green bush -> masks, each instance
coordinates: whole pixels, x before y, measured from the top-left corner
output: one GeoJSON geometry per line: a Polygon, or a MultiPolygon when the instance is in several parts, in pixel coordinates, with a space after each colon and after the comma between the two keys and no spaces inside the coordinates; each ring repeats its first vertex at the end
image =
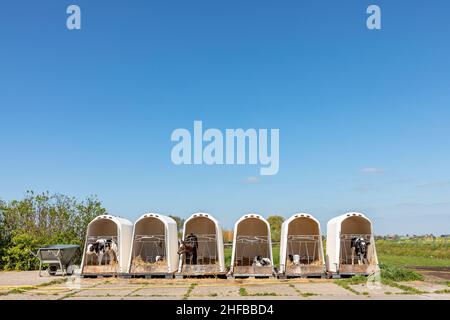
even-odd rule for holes
{"type": "Polygon", "coordinates": [[[28,234],[20,234],[12,237],[11,241],[8,247],[6,247],[4,251],[4,255],[2,258],[3,268],[7,270],[32,270],[36,269],[39,264],[39,260],[31,255],[30,251],[34,251],[34,249],[40,245],[40,240],[35,238],[28,234]]]}
{"type": "Polygon", "coordinates": [[[400,267],[383,264],[380,265],[382,279],[396,281],[408,281],[423,280],[423,276],[415,271],[400,267]]]}
{"type": "MultiPolygon", "coordinates": [[[[96,216],[107,213],[96,198],[90,197],[83,201],[78,201],[74,198],[59,194],[51,195],[47,193],[36,194],[32,192],[27,192],[23,200],[13,200],[9,202],[0,201],[0,270],[28,270],[37,269],[38,261],[29,251],[35,252],[38,247],[54,244],[76,244],[82,247],[84,243],[86,228],[89,222],[96,216]]],[[[80,262],[81,254],[80,250],[75,258],[76,263],[80,262]]]]}

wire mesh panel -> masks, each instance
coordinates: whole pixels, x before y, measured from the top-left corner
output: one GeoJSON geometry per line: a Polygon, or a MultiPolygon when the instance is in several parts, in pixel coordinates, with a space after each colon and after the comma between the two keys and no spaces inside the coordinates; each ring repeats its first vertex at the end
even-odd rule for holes
{"type": "Polygon", "coordinates": [[[201,265],[214,264],[218,263],[217,242],[215,234],[195,234],[197,246],[195,259],[193,254],[189,255],[185,254],[184,257],[185,261],[184,262],[189,265],[201,265]]]}
{"type": "Polygon", "coordinates": [[[273,263],[270,259],[269,236],[258,236],[238,235],[236,238],[235,259],[234,263],[233,274],[239,276],[245,275],[246,276],[270,276],[273,272],[273,263]],[[270,263],[266,265],[262,265],[262,260],[270,261],[270,263]]]}
{"type": "Polygon", "coordinates": [[[269,252],[268,247],[269,245],[268,236],[254,236],[238,235],[236,238],[236,256],[234,262],[235,266],[253,266],[255,261],[254,261],[256,256],[260,256],[264,258],[268,258],[269,252]]]}
{"type": "Polygon", "coordinates": [[[167,270],[166,249],[166,239],[165,235],[135,235],[133,243],[133,249],[131,267],[131,272],[164,272],[167,270]]]}
{"type": "Polygon", "coordinates": [[[320,250],[320,235],[289,235],[287,241],[287,245],[288,261],[293,263],[301,265],[308,265],[313,263],[319,261],[321,257],[320,250]]]}
{"type": "Polygon", "coordinates": [[[216,273],[220,271],[220,269],[217,245],[217,239],[216,234],[194,234],[195,238],[196,238],[197,248],[195,253],[193,252],[189,254],[183,254],[184,263],[182,267],[182,271],[187,273],[194,274],[203,274],[216,273]]]}
{"type": "Polygon", "coordinates": [[[296,276],[319,276],[324,273],[323,259],[321,249],[321,235],[288,235],[287,240],[287,255],[285,263],[286,273],[287,275],[296,276]]]}

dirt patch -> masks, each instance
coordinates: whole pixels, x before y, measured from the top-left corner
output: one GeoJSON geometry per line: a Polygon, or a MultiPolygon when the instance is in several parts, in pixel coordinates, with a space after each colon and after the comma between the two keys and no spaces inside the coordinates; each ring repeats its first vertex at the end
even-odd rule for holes
{"type": "Polygon", "coordinates": [[[424,276],[426,280],[450,280],[450,267],[431,267],[413,266],[409,266],[408,269],[411,269],[416,271],[424,276]]]}

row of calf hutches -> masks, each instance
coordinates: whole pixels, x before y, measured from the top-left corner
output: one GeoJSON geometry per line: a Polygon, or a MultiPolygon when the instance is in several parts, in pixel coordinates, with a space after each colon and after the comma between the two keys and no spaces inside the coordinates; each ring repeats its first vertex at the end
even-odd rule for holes
{"type": "Polygon", "coordinates": [[[370,275],[379,269],[371,221],[361,213],[348,213],[332,219],[327,224],[326,258],[324,254],[320,223],[308,213],[298,213],[285,220],[281,228],[280,253],[279,269],[274,268],[270,226],[267,220],[257,214],[244,215],[235,223],[232,248],[231,265],[228,271],[225,265],[223,235],[219,221],[207,213],[195,213],[185,220],[183,228],[182,241],[178,240],[177,223],[170,217],[154,213],[143,214],[134,224],[125,219],[107,215],[98,216],[88,225],[81,272],[83,276],[105,276],[109,275],[140,276],[208,276],[265,277],[277,275],[283,277],[323,277],[327,275],[370,275]]]}

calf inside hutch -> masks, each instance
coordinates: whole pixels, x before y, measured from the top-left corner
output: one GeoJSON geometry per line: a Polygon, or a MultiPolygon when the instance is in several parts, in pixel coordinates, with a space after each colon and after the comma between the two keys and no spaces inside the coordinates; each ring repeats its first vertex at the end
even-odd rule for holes
{"type": "Polygon", "coordinates": [[[165,223],[157,217],[151,216],[147,216],[136,222],[134,231],[130,273],[135,274],[158,273],[165,273],[169,270],[167,261],[166,232],[165,223]]]}
{"type": "Polygon", "coordinates": [[[85,274],[101,274],[116,273],[120,270],[118,264],[119,258],[119,252],[118,229],[116,223],[109,219],[94,220],[90,225],[89,224],[84,255],[82,273],[85,274]]]}
{"type": "Polygon", "coordinates": [[[325,273],[325,266],[323,252],[322,238],[318,221],[308,215],[300,214],[302,215],[296,215],[292,218],[286,221],[282,228],[281,242],[281,263],[281,272],[287,276],[314,277],[322,277],[325,273]]]}
{"type": "Polygon", "coordinates": [[[193,215],[185,221],[184,227],[183,238],[177,251],[180,256],[179,269],[180,274],[203,275],[212,275],[225,273],[222,233],[220,226],[216,220],[207,214],[198,213],[193,215]]]}
{"type": "Polygon", "coordinates": [[[267,222],[259,215],[247,215],[242,218],[236,223],[233,248],[231,274],[234,276],[252,276],[259,277],[272,276],[274,271],[273,267],[273,263],[270,234],[270,228],[267,222]]]}
{"type": "Polygon", "coordinates": [[[373,273],[377,264],[375,254],[375,247],[371,229],[371,222],[361,217],[357,216],[353,216],[346,219],[342,222],[340,240],[340,262],[339,273],[343,274],[344,273],[368,274],[373,273]]]}

